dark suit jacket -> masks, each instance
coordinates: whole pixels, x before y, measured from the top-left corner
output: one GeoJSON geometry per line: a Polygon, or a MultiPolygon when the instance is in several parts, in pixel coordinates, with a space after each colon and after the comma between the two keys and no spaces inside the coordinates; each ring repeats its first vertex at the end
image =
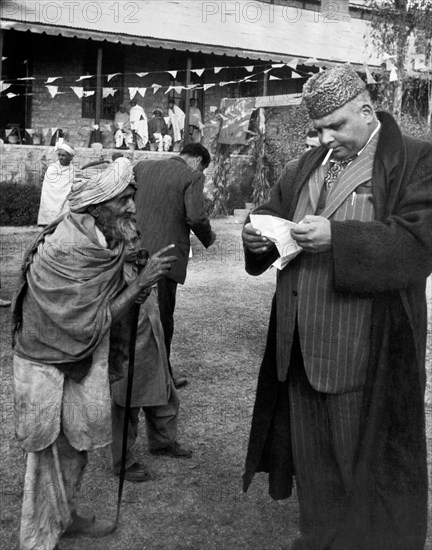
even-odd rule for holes
{"type": "Polygon", "coordinates": [[[168,277],[181,284],[185,282],[190,244],[190,230],[192,230],[205,247],[210,246],[215,239],[207,216],[204,211],[203,192],[204,176],[201,172],[191,169],[181,157],[171,157],[166,159],[144,161],[138,162],[134,169],[135,178],[137,183],[137,189],[135,200],[137,211],[137,222],[141,230],[143,246],[152,254],[171,243],[176,245],[173,254],[179,258],[173,266],[168,277]]]}

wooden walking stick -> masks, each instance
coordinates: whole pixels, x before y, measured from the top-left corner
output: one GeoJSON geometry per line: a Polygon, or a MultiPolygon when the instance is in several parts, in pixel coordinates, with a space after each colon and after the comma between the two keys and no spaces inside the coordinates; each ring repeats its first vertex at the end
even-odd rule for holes
{"type": "MultiPolygon", "coordinates": [[[[129,360],[124,420],[123,429],[122,451],[117,502],[117,508],[115,525],[117,529],[119,521],[123,489],[125,477],[126,466],[127,440],[130,411],[131,396],[132,392],[135,361],[135,350],[140,307],[140,303],[133,303],[131,331],[129,346],[129,360]]],[[[146,250],[141,249],[138,254],[137,263],[138,261],[138,271],[141,271],[147,262],[149,254],[146,250]]]]}

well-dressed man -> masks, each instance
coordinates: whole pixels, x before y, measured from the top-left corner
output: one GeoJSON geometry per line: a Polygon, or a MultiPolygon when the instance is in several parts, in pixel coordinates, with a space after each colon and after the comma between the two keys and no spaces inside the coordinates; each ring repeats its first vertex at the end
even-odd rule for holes
{"type": "MultiPolygon", "coordinates": [[[[177,285],[185,282],[190,246],[190,231],[192,230],[205,247],[209,247],[216,238],[204,209],[203,191],[204,177],[203,171],[207,168],[210,162],[210,155],[207,149],[200,144],[188,144],[181,151],[179,156],[153,161],[140,161],[134,168],[135,177],[138,187],[135,199],[137,207],[137,223],[141,230],[143,246],[151,253],[165,243],[176,244],[173,252],[178,259],[167,277],[160,280],[158,284],[158,296],[161,319],[164,330],[167,353],[169,360],[174,327],[174,316],[177,285]]],[[[187,384],[187,379],[174,379],[177,388],[187,384]]]]}
{"type": "MultiPolygon", "coordinates": [[[[259,380],[244,480],[246,489],[256,471],[270,471],[270,492],[275,499],[289,497],[294,474],[300,507],[300,536],[293,542],[292,550],[422,550],[425,543],[427,514],[427,478],[424,407],[426,316],[425,282],[432,269],[432,145],[402,135],[394,119],[386,113],[375,113],[363,82],[349,65],[315,74],[304,86],[303,99],[323,145],[308,152],[279,179],[268,202],[255,213],[273,215],[296,222],[290,234],[303,250],[277,275],[277,287],[266,349],[259,380]]],[[[247,272],[258,276],[279,257],[274,245],[247,222],[243,232],[247,272]]]]}
{"type": "Polygon", "coordinates": [[[163,255],[168,249],[153,256],[135,280],[125,289],[123,276],[124,222],[135,215],[134,194],[135,188],[132,184],[132,167],[128,159],[120,158],[112,163],[105,172],[89,180],[76,181],[68,197],[70,212],[47,227],[32,245],[24,260],[21,285],[14,307],[14,368],[16,435],[19,443],[27,454],[27,464],[24,485],[20,537],[20,550],[54,550],[61,536],[103,537],[114,530],[115,522],[77,515],[76,502],[87,460],[87,451],[111,444],[111,403],[109,379],[119,378],[120,373],[107,367],[113,350],[127,354],[127,344],[120,349],[125,334],[119,335],[115,325],[140,295],[168,271],[175,258],[163,255]]]}

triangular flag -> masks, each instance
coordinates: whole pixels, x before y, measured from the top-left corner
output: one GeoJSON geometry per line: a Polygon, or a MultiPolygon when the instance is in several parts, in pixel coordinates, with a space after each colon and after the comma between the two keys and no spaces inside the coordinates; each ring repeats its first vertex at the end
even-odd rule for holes
{"type": "Polygon", "coordinates": [[[30,128],[26,128],[26,132],[31,136],[35,133],[35,130],[30,128]]]}
{"type": "Polygon", "coordinates": [[[9,137],[10,133],[11,135],[12,129],[5,129],[5,134],[6,138],[9,137]]]}
{"type": "Polygon", "coordinates": [[[146,89],[148,88],[144,87],[140,87],[139,89],[138,87],[138,92],[144,99],[144,97],[146,93],[146,89]]]}
{"type": "Polygon", "coordinates": [[[114,73],[112,74],[108,74],[107,78],[107,82],[108,82],[113,78],[118,75],[122,73],[114,73]]]}
{"type": "Polygon", "coordinates": [[[51,133],[53,136],[58,129],[57,127],[51,127],[50,129],[51,131],[51,133]]]}
{"type": "Polygon", "coordinates": [[[158,84],[155,84],[155,83],[150,86],[153,88],[153,93],[155,94],[161,87],[162,89],[162,86],[158,84]]]}
{"type": "Polygon", "coordinates": [[[81,76],[75,81],[78,82],[79,82],[83,80],[92,78],[94,76],[92,75],[83,75],[85,76],[81,76]]]}
{"type": "Polygon", "coordinates": [[[269,76],[269,80],[281,80],[281,78],[271,75],[269,76]]]}
{"type": "Polygon", "coordinates": [[[388,60],[388,59],[395,58],[395,56],[393,55],[387,54],[389,53],[384,53],[382,57],[382,61],[384,62],[388,60]]]}
{"type": "Polygon", "coordinates": [[[291,78],[294,79],[305,78],[301,76],[301,75],[294,71],[292,71],[291,78]]]}
{"type": "Polygon", "coordinates": [[[20,77],[22,78],[17,78],[18,81],[33,80],[35,80],[35,77],[20,77]]]}
{"type": "Polygon", "coordinates": [[[323,71],[325,70],[321,67],[319,67],[319,73],[325,72],[323,71]]]}
{"type": "Polygon", "coordinates": [[[216,74],[220,72],[220,70],[221,70],[226,67],[214,67],[214,73],[216,74]]]}
{"type": "Polygon", "coordinates": [[[272,68],[279,68],[285,66],[285,63],[281,63],[277,64],[272,64],[272,68]]]}
{"type": "Polygon", "coordinates": [[[389,82],[393,82],[398,81],[398,77],[396,68],[393,68],[390,73],[389,82]]]}
{"type": "Polygon", "coordinates": [[[84,91],[83,87],[76,87],[72,86],[70,87],[77,96],[77,97],[81,99],[83,97],[84,93],[84,91]]]}
{"type": "Polygon", "coordinates": [[[102,97],[105,98],[106,98],[111,95],[113,96],[114,94],[117,90],[111,87],[103,87],[102,90],[102,97]]]}
{"type": "Polygon", "coordinates": [[[46,81],[46,84],[50,84],[56,81],[58,79],[63,77],[58,76],[56,77],[48,77],[46,81]]]}
{"type": "Polygon", "coordinates": [[[367,84],[376,84],[376,80],[373,77],[368,67],[366,66],[365,65],[365,69],[367,80],[367,84]]]}
{"type": "Polygon", "coordinates": [[[7,57],[2,56],[2,61],[8,60],[7,59],[7,57]]]}
{"type": "Polygon", "coordinates": [[[43,128],[42,131],[44,138],[46,138],[50,130],[50,128],[43,128]]]}
{"type": "Polygon", "coordinates": [[[267,74],[270,70],[271,72],[272,68],[269,68],[267,69],[263,71],[261,71],[265,74],[267,74]]]}
{"type": "Polygon", "coordinates": [[[53,99],[58,93],[58,86],[54,86],[48,85],[49,86],[45,86],[53,99]]]}
{"type": "Polygon", "coordinates": [[[191,71],[198,75],[200,78],[201,76],[205,70],[204,68],[202,69],[191,69],[191,71]]]}
{"type": "Polygon", "coordinates": [[[221,82],[220,81],[219,86],[223,86],[228,85],[235,83],[235,81],[228,81],[224,82],[221,82]]]}
{"type": "Polygon", "coordinates": [[[95,93],[95,91],[84,91],[83,94],[84,97],[89,97],[94,95],[95,93]]]}
{"type": "Polygon", "coordinates": [[[3,82],[4,81],[0,81],[0,93],[7,90],[7,89],[11,87],[12,84],[8,84],[3,82]]]}
{"type": "Polygon", "coordinates": [[[138,92],[138,88],[136,87],[129,87],[128,89],[130,100],[132,100],[138,92]]]}
{"type": "Polygon", "coordinates": [[[10,92],[5,95],[9,98],[8,99],[14,98],[12,97],[16,97],[19,95],[11,92],[10,92]]]}
{"type": "Polygon", "coordinates": [[[391,71],[395,66],[394,62],[392,61],[393,60],[389,58],[385,61],[386,65],[386,70],[391,71]]]}
{"type": "Polygon", "coordinates": [[[178,72],[177,70],[172,70],[174,71],[167,71],[168,73],[172,75],[175,80],[178,72]]]}
{"type": "Polygon", "coordinates": [[[205,91],[210,88],[216,85],[215,83],[206,83],[208,84],[204,84],[203,87],[204,91],[205,91]]]}
{"type": "Polygon", "coordinates": [[[244,67],[248,72],[252,72],[254,68],[254,66],[246,66],[244,67]]]}
{"type": "Polygon", "coordinates": [[[297,58],[293,58],[288,64],[287,62],[287,66],[293,69],[296,69],[299,63],[299,59],[297,58]]]}
{"type": "Polygon", "coordinates": [[[143,77],[149,74],[149,72],[137,72],[136,75],[140,77],[143,77]]]}

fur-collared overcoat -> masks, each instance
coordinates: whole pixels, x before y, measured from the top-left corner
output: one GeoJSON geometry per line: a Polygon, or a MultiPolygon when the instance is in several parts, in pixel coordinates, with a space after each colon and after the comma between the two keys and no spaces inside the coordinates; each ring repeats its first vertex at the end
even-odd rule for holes
{"type": "MultiPolygon", "coordinates": [[[[350,509],[330,550],[421,550],[424,546],[427,525],[427,471],[424,403],[427,318],[425,290],[426,279],[432,270],[432,145],[403,135],[393,118],[385,113],[377,113],[382,125],[373,168],[372,187],[376,221],[366,223],[353,220],[331,221],[334,285],[336,291],[371,296],[373,300],[370,355],[361,418],[359,445],[355,460],[355,480],[350,509]]],[[[278,382],[276,374],[276,312],[273,304],[266,350],[260,372],[244,476],[244,490],[248,488],[255,472],[269,471],[269,491],[273,498],[287,498],[291,493],[293,470],[290,442],[286,382],[278,382]]],[[[290,164],[274,188],[269,202],[257,211],[292,220],[301,188],[307,184],[310,175],[322,161],[326,151],[322,146],[302,156],[298,164],[290,164]]],[[[253,275],[258,275],[268,268],[277,256],[272,252],[258,256],[245,250],[246,270],[253,275]]]]}

